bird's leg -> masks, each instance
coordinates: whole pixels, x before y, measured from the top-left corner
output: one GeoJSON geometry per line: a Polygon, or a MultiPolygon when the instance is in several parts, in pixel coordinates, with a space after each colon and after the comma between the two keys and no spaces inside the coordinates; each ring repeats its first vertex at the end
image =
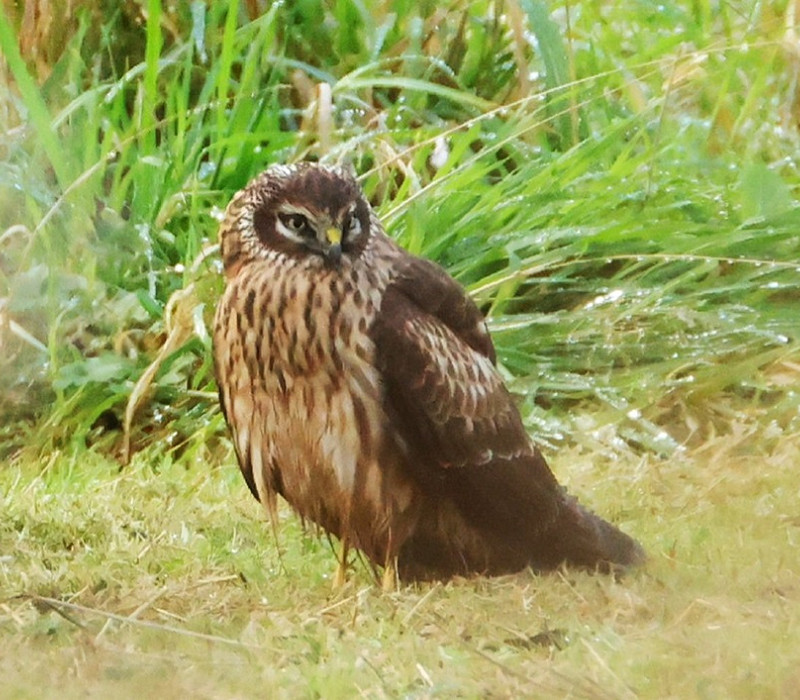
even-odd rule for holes
{"type": "Polygon", "coordinates": [[[347,575],[349,548],[349,537],[351,521],[352,503],[352,494],[350,494],[345,505],[342,526],[340,532],[341,552],[334,581],[334,590],[338,590],[342,588],[347,580],[347,575]]]}
{"type": "Polygon", "coordinates": [[[389,532],[382,579],[382,590],[385,592],[393,592],[398,588],[397,561],[397,555],[394,544],[393,530],[390,528],[389,532]]]}
{"type": "Polygon", "coordinates": [[[263,495],[260,499],[265,507],[274,539],[280,567],[280,571],[286,572],[286,568],[284,564],[283,555],[279,534],[279,525],[277,511],[277,504],[274,492],[270,491],[263,495]]]}
{"type": "Polygon", "coordinates": [[[348,559],[349,549],[349,544],[348,540],[345,536],[341,542],[342,544],[341,551],[335,576],[333,586],[334,590],[338,590],[342,588],[346,582],[347,578],[348,559]]]}
{"type": "Polygon", "coordinates": [[[384,569],[382,579],[382,590],[387,593],[396,591],[398,587],[397,566],[397,561],[396,557],[392,557],[387,560],[384,569]]]}

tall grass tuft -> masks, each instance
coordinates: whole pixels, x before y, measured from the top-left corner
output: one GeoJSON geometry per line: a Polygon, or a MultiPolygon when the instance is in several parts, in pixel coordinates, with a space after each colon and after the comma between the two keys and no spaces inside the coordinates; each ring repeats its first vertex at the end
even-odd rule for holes
{"type": "Polygon", "coordinates": [[[797,130],[792,118],[796,58],[783,40],[787,30],[780,10],[739,13],[726,4],[713,13],[688,3],[631,14],[622,8],[481,1],[450,6],[381,3],[370,10],[353,1],[274,4],[261,13],[235,1],[173,7],[149,0],[133,19],[116,13],[98,33],[91,9],[82,11],[46,79],[37,83],[37,66],[16,50],[20,23],[0,14],[0,36],[9,80],[3,90],[0,214],[3,450],[6,457],[32,441],[41,447],[93,444],[119,455],[128,407],[133,449],[163,439],[178,453],[195,443],[212,444],[223,434],[214,396],[208,325],[220,284],[213,255],[217,216],[234,191],[270,163],[308,158],[351,161],[393,235],[412,251],[438,260],[469,288],[489,316],[501,362],[535,436],[549,445],[572,443],[665,455],[721,429],[728,411],[753,411],[791,431],[797,429],[798,398],[785,379],[796,374],[798,277],[797,130]],[[178,294],[182,302],[180,344],[166,324],[165,310],[178,294]]]}

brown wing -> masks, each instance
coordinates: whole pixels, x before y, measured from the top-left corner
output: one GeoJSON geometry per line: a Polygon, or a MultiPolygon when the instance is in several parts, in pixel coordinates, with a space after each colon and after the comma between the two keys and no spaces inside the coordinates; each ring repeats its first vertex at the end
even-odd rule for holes
{"type": "Polygon", "coordinates": [[[552,522],[558,510],[562,492],[547,465],[526,432],[517,409],[494,365],[494,349],[480,312],[461,287],[438,266],[410,256],[402,261],[403,271],[385,291],[380,311],[371,331],[376,344],[377,361],[384,383],[386,409],[411,456],[409,467],[423,487],[453,499],[471,522],[503,536],[526,540],[552,522]]]}
{"type": "Polygon", "coordinates": [[[233,435],[233,443],[239,465],[248,487],[255,498],[259,500],[250,453],[249,438],[244,440],[239,431],[240,427],[232,411],[235,392],[242,390],[236,383],[245,367],[242,362],[236,363],[236,357],[241,358],[243,353],[240,326],[241,320],[232,304],[232,299],[235,299],[235,293],[230,286],[220,301],[215,315],[213,345],[214,369],[218,392],[219,402],[223,416],[233,435]]]}

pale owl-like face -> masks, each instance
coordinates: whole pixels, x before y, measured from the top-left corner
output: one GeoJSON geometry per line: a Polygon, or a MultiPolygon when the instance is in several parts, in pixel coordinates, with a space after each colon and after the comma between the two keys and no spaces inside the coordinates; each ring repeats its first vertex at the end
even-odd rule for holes
{"type": "Polygon", "coordinates": [[[260,257],[258,250],[275,251],[296,259],[316,259],[326,266],[337,267],[347,260],[351,261],[360,255],[370,234],[370,208],[354,178],[344,170],[307,163],[291,166],[272,166],[243,190],[246,203],[241,211],[252,224],[250,230],[239,229],[240,236],[252,238],[246,247],[260,257]]]}

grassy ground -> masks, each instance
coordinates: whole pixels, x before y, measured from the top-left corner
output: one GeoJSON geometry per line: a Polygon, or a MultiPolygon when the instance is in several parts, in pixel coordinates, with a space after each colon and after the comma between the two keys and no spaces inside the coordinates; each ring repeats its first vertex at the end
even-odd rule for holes
{"type": "Polygon", "coordinates": [[[98,456],[52,455],[48,462],[15,469],[15,482],[4,490],[2,589],[37,597],[6,599],[0,608],[0,626],[4,639],[0,670],[6,697],[141,697],[150,695],[212,697],[400,697],[796,697],[800,628],[797,497],[799,439],[785,440],[771,453],[745,446],[759,434],[757,426],[739,425],[741,443],[720,440],[679,458],[603,460],[577,448],[557,454],[553,465],[575,490],[639,535],[652,556],[646,568],[620,580],[573,572],[458,581],[382,593],[363,566],[356,566],[343,590],[331,590],[335,561],[328,547],[287,513],[279,530],[280,549],[231,463],[214,469],[190,469],[160,454],[140,454],[126,471],[98,456]]]}
{"type": "Polygon", "coordinates": [[[0,694],[11,697],[180,695],[207,697],[292,696],[796,697],[800,656],[799,584],[800,320],[798,44],[793,3],[625,3],[454,2],[445,9],[423,3],[291,2],[163,6],[153,0],[141,4],[51,3],[59,21],[34,23],[6,2],[0,33],[0,303],[0,694]],[[360,564],[343,590],[331,590],[334,561],[327,544],[283,512],[278,544],[238,474],[214,395],[208,325],[220,287],[214,248],[217,214],[237,189],[269,163],[309,158],[352,161],[391,234],[413,251],[438,260],[466,285],[488,315],[502,366],[532,434],[542,443],[556,473],[582,500],[638,537],[651,555],[646,567],[620,580],[573,572],[461,581],[381,593],[360,564]]]}

